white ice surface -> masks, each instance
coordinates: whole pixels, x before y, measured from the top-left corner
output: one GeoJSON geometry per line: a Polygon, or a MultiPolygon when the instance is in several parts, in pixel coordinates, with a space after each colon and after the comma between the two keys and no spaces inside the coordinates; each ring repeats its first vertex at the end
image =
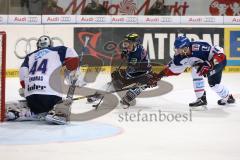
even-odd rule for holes
{"type": "MultiPolygon", "coordinates": [[[[173,84],[174,88],[171,92],[163,96],[145,99],[138,99],[136,106],[128,110],[124,110],[119,107],[110,113],[99,118],[85,123],[93,124],[106,124],[121,129],[110,137],[91,139],[62,142],[52,141],[40,143],[34,143],[34,138],[42,138],[42,132],[46,133],[52,136],[61,134],[64,138],[71,134],[71,127],[66,131],[66,127],[49,127],[38,122],[18,123],[8,123],[0,124],[0,129],[5,131],[0,134],[0,138],[7,138],[12,143],[7,145],[0,142],[0,159],[5,160],[45,160],[49,159],[64,160],[98,160],[157,160],[155,159],[169,160],[240,160],[240,104],[239,100],[240,96],[240,74],[224,74],[222,82],[227,86],[237,99],[237,103],[233,105],[222,107],[216,104],[219,97],[207,86],[208,110],[203,112],[192,112],[192,121],[182,122],[128,122],[120,122],[119,114],[130,113],[136,113],[140,110],[145,113],[156,113],[160,110],[166,113],[188,113],[188,103],[196,99],[192,87],[191,75],[187,73],[176,77],[171,77],[163,79],[173,84]],[[31,144],[23,145],[16,143],[9,135],[19,137],[29,138],[33,140],[31,144]],[[28,137],[23,135],[28,134],[28,137]]],[[[19,83],[17,79],[7,79],[7,101],[20,99],[18,92],[19,83]]],[[[91,108],[91,104],[86,104],[86,100],[75,101],[73,108],[73,112],[80,112],[91,108]]],[[[83,127],[77,130],[80,133],[88,130],[87,134],[98,135],[95,128],[84,127],[83,122],[74,122],[70,125],[78,125],[83,127]]],[[[89,86],[98,88],[105,83],[109,76],[105,74],[101,74],[98,78],[96,83],[89,84],[89,86]]],[[[72,131],[77,132],[75,127],[72,131]]],[[[51,137],[46,137],[46,139],[51,139],[51,137]]]]}

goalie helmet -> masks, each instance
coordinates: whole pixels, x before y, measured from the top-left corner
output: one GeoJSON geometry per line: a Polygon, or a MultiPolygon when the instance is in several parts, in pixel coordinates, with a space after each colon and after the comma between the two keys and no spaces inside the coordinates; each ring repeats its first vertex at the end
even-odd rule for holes
{"type": "Polygon", "coordinates": [[[53,43],[50,37],[45,35],[44,35],[40,37],[37,42],[37,49],[47,48],[48,47],[52,47],[53,45],[53,43]]]}

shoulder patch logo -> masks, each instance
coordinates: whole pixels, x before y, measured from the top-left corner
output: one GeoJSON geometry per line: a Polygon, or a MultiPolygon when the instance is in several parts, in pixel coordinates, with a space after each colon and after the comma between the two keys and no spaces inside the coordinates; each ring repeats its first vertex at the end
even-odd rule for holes
{"type": "Polygon", "coordinates": [[[200,49],[200,45],[198,44],[193,44],[192,47],[192,51],[199,51],[200,49]]]}

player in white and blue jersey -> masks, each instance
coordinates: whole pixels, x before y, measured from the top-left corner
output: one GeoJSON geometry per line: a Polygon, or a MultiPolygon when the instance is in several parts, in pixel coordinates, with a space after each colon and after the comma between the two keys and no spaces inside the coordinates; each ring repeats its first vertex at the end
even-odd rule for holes
{"type": "Polygon", "coordinates": [[[198,99],[194,102],[189,104],[190,107],[195,107],[205,105],[207,105],[206,92],[204,88],[204,77],[207,77],[210,88],[217,93],[221,99],[217,101],[219,105],[224,105],[236,102],[235,100],[230,92],[227,87],[221,84],[222,73],[224,68],[226,65],[226,57],[223,48],[217,46],[213,46],[208,43],[204,41],[195,41],[191,42],[188,38],[184,36],[179,36],[181,37],[177,37],[174,43],[174,47],[175,54],[173,58],[163,71],[162,71],[150,81],[154,82],[161,79],[162,77],[167,76],[178,75],[183,72],[184,72],[186,68],[192,68],[192,73],[194,90],[198,99]]]}

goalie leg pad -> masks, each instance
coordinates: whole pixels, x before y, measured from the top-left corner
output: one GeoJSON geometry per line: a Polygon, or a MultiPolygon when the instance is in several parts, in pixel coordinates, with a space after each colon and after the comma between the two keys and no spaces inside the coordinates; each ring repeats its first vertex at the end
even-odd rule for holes
{"type": "Polygon", "coordinates": [[[57,104],[54,108],[54,110],[50,111],[48,115],[46,117],[46,121],[50,123],[61,125],[67,124],[70,119],[71,111],[71,107],[68,105],[63,104],[65,103],[59,103],[61,104],[57,104]]]}
{"type": "Polygon", "coordinates": [[[6,112],[5,116],[7,121],[15,120],[19,118],[21,116],[28,115],[29,112],[30,114],[30,110],[28,113],[27,107],[28,109],[27,104],[26,102],[14,102],[12,103],[7,103],[6,106],[6,112]]]}
{"type": "Polygon", "coordinates": [[[29,109],[26,102],[15,102],[17,103],[12,103],[6,104],[6,107],[7,111],[5,116],[7,121],[15,121],[13,120],[20,121],[35,121],[44,120],[46,115],[46,113],[36,114],[30,111],[30,107],[29,109]]]}

